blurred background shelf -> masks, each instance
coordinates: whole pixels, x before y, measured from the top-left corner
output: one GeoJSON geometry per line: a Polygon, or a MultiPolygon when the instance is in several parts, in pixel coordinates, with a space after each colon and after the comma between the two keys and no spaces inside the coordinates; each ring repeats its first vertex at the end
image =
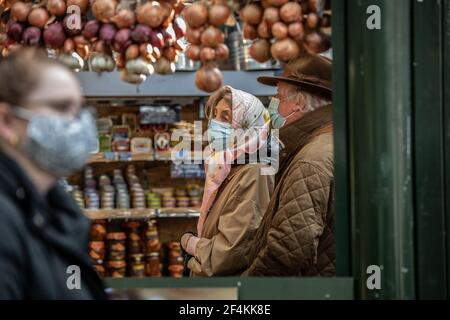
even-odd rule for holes
{"type": "MultiPolygon", "coordinates": [[[[176,72],[175,74],[162,76],[156,74],[149,76],[147,80],[138,86],[124,82],[120,80],[119,72],[113,72],[100,74],[93,72],[80,72],[76,74],[81,84],[85,98],[106,98],[110,99],[120,97],[129,97],[133,98],[152,97],[172,98],[189,97],[203,97],[211,95],[199,90],[195,86],[195,72],[176,72]]],[[[257,96],[263,96],[274,95],[276,88],[263,85],[258,82],[257,78],[261,76],[273,76],[275,71],[269,70],[262,71],[223,71],[224,79],[223,84],[232,86],[253,94],[257,96]]]]}
{"type": "Polygon", "coordinates": [[[198,208],[167,208],[153,209],[148,208],[144,209],[97,209],[91,210],[85,208],[84,213],[88,218],[95,220],[96,219],[133,219],[156,218],[197,218],[200,214],[198,208]]]}

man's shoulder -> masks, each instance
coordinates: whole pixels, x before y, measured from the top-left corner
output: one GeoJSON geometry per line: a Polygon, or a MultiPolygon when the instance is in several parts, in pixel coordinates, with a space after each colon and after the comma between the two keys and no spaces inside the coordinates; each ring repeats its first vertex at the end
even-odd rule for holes
{"type": "Polygon", "coordinates": [[[318,169],[328,176],[333,176],[334,161],[333,150],[333,135],[331,132],[321,134],[315,137],[300,150],[296,154],[293,159],[294,163],[294,167],[298,167],[304,165],[312,166],[318,169]]]}

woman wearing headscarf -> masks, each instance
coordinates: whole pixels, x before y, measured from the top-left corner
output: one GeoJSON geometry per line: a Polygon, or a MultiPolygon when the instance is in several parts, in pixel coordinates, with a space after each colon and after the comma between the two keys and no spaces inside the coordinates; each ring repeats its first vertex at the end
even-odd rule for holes
{"type": "Polygon", "coordinates": [[[192,256],[187,263],[192,276],[226,276],[239,275],[246,266],[249,243],[261,221],[270,199],[274,184],[274,178],[267,166],[273,159],[273,152],[268,151],[271,139],[270,132],[270,116],[260,101],[252,95],[226,85],[209,98],[205,111],[206,115],[209,120],[208,127],[209,145],[206,149],[205,169],[206,175],[204,191],[196,235],[189,233],[183,235],[181,243],[186,252],[192,256]]]}

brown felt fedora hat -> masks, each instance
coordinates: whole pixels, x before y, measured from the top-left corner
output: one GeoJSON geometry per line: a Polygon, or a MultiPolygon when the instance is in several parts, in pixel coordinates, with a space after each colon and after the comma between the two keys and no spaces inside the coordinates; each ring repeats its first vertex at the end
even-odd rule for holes
{"type": "Polygon", "coordinates": [[[289,62],[285,67],[283,73],[279,76],[262,76],[257,79],[260,83],[271,86],[276,86],[279,81],[286,82],[297,86],[304,90],[324,97],[330,99],[332,98],[332,83],[331,79],[332,69],[332,64],[330,59],[316,54],[307,53],[289,62]]]}

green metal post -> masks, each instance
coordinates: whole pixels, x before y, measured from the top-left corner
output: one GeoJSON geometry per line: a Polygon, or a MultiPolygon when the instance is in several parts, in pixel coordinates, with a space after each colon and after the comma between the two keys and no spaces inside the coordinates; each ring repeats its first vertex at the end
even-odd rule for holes
{"type": "Polygon", "coordinates": [[[351,205],[353,224],[353,268],[359,297],[365,299],[410,299],[415,297],[414,280],[413,212],[412,188],[411,113],[411,0],[360,0],[349,3],[347,10],[348,94],[351,205]],[[366,270],[369,265],[381,266],[381,289],[370,290],[366,285],[367,275],[366,270]],[[366,9],[372,5],[379,6],[381,15],[381,30],[369,30],[365,24],[369,16],[366,9]]]}
{"type": "Polygon", "coordinates": [[[446,218],[447,226],[446,230],[447,244],[447,297],[450,297],[450,0],[445,0],[443,3],[443,14],[442,18],[443,24],[442,40],[443,46],[443,93],[444,115],[444,129],[445,169],[445,182],[446,197],[445,195],[446,203],[446,218]]]}
{"type": "Polygon", "coordinates": [[[413,29],[414,111],[414,156],[415,160],[414,171],[415,206],[416,216],[416,277],[417,299],[443,299],[447,298],[445,231],[445,211],[443,122],[442,51],[442,22],[441,1],[437,0],[430,1],[413,1],[413,29]]]}
{"type": "Polygon", "coordinates": [[[349,187],[349,183],[347,131],[347,95],[346,32],[346,10],[347,0],[340,1],[332,1],[332,7],[333,17],[332,22],[333,36],[333,110],[334,146],[335,183],[336,225],[335,223],[337,276],[349,276],[351,272],[350,265],[350,210],[348,193],[349,187]]]}

